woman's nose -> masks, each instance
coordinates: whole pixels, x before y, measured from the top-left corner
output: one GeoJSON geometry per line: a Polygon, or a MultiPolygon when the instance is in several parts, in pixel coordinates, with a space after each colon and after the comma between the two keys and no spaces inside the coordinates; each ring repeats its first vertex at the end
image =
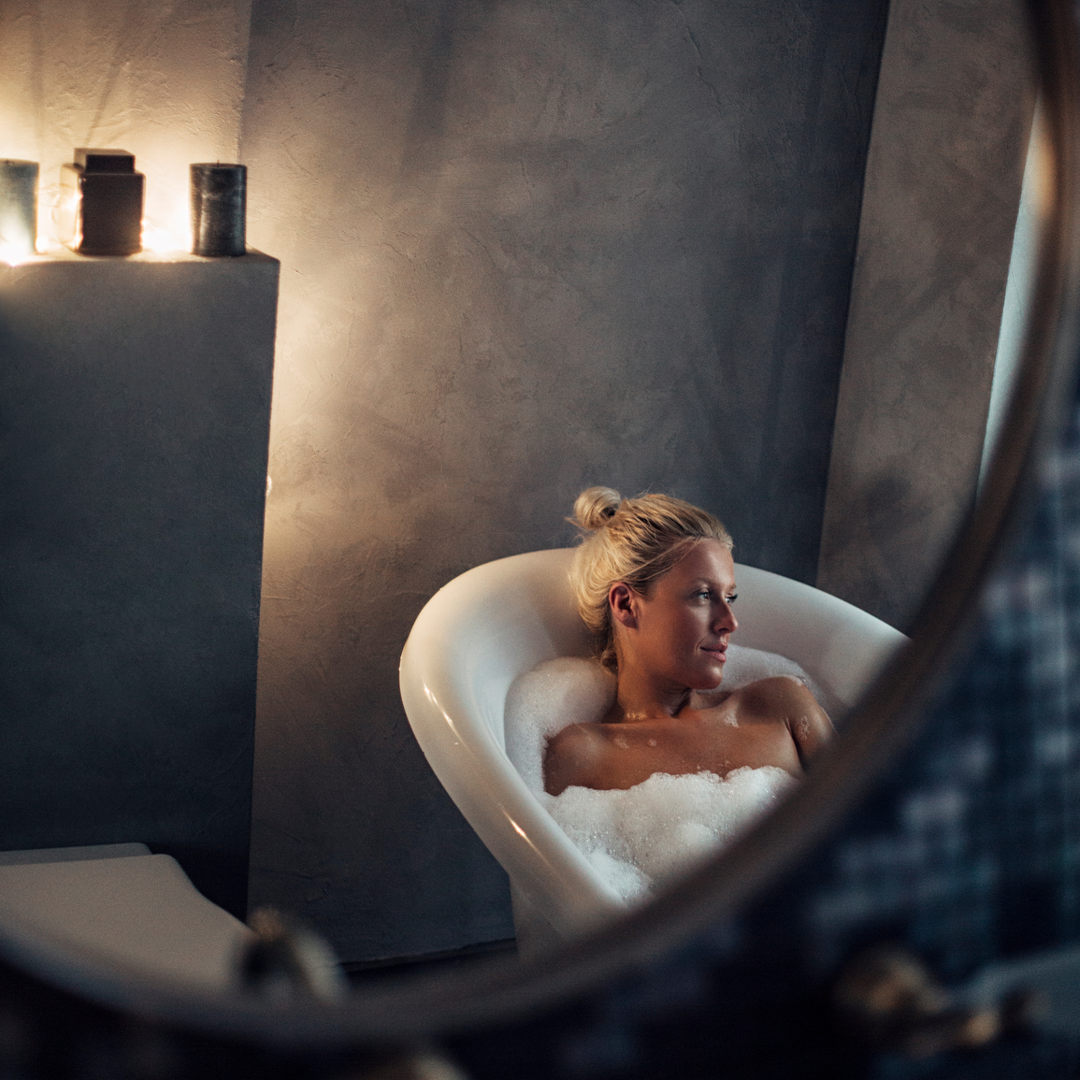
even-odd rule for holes
{"type": "Polygon", "coordinates": [[[726,602],[724,602],[717,613],[715,624],[717,630],[725,630],[729,633],[734,633],[738,627],[738,622],[730,605],[726,602]]]}

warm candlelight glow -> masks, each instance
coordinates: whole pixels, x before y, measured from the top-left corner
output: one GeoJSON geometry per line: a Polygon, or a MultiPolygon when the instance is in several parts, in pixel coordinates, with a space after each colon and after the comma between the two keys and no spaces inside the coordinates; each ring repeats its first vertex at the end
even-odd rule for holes
{"type": "Polygon", "coordinates": [[[34,247],[30,245],[16,245],[9,242],[1,242],[0,247],[0,261],[11,266],[16,266],[25,261],[35,253],[34,247]]]}
{"type": "Polygon", "coordinates": [[[187,251],[190,247],[190,237],[181,238],[176,232],[158,225],[152,221],[144,218],[142,224],[142,245],[144,250],[160,254],[187,251]]]}
{"type": "Polygon", "coordinates": [[[147,196],[143,224],[143,246],[146,251],[157,253],[189,252],[191,248],[191,235],[187,164],[172,158],[166,167],[147,165],[147,196]]]}
{"type": "Polygon", "coordinates": [[[0,221],[0,260],[11,265],[16,265],[35,254],[35,239],[30,233],[22,220],[13,214],[0,221]]]}
{"type": "Polygon", "coordinates": [[[49,238],[61,244],[77,245],[79,240],[78,215],[80,198],[77,190],[56,186],[54,200],[49,212],[53,223],[53,236],[49,238]]]}
{"type": "MultiPolygon", "coordinates": [[[[157,254],[164,254],[190,251],[192,244],[189,219],[186,169],[178,169],[172,174],[158,178],[155,186],[148,180],[147,203],[156,202],[162,212],[153,217],[144,216],[141,227],[141,238],[143,250],[157,254]]],[[[43,188],[37,249],[43,251],[56,244],[78,246],[79,194],[54,183],[43,188]]]]}

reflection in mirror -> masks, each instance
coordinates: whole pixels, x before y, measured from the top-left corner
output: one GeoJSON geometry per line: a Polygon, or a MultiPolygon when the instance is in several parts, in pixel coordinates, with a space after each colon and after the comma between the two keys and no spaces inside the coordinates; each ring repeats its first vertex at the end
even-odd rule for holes
{"type": "MultiPolygon", "coordinates": [[[[405,722],[394,675],[401,646],[425,601],[463,571],[507,555],[567,546],[574,531],[561,523],[578,491],[592,483],[674,492],[719,514],[734,534],[739,565],[819,588],[905,630],[974,491],[1032,98],[1015,6],[844,2],[808,14],[804,5],[586,4],[523,0],[477,6],[333,0],[295,8],[263,0],[177,8],[116,1],[69,12],[52,1],[1,11],[13,143],[2,153],[39,160],[51,176],[74,145],[114,142],[136,153],[165,218],[177,211],[171,142],[192,161],[239,158],[250,167],[250,240],[282,261],[263,574],[249,902],[274,905],[319,927],[353,966],[500,946],[514,937],[506,877],[432,776],[405,722]],[[191,117],[215,116],[213,139],[191,117]]],[[[96,413],[62,452],[44,452],[34,433],[12,450],[42,463],[39,505],[57,491],[87,495],[88,513],[49,541],[111,562],[121,580],[104,603],[93,572],[66,606],[28,602],[18,641],[60,643],[63,667],[29,668],[8,652],[4,847],[36,848],[134,841],[173,852],[213,900],[243,908],[254,665],[250,561],[240,595],[185,589],[176,649],[144,615],[183,561],[160,544],[187,512],[147,515],[144,492],[102,507],[77,465],[109,477],[124,460],[146,481],[152,462],[132,440],[154,425],[118,390],[109,400],[120,436],[108,446],[92,440],[96,413]],[[98,635],[125,664],[98,666],[65,619],[74,605],[98,635]],[[97,546],[103,516],[127,528],[129,546],[97,546]],[[154,693],[137,702],[114,671],[137,672],[154,693]]],[[[202,512],[206,535],[184,547],[228,578],[209,541],[259,533],[263,477],[246,476],[243,501],[203,505],[208,461],[228,474],[234,449],[188,446],[194,470],[171,493],[202,512]]],[[[13,355],[27,355],[10,303],[3,312],[13,355]]],[[[64,417],[42,415],[33,431],[65,431],[64,417]]],[[[38,353],[26,364],[28,396],[43,369],[38,353]]],[[[178,362],[168,374],[187,390],[191,372],[178,362]]]]}

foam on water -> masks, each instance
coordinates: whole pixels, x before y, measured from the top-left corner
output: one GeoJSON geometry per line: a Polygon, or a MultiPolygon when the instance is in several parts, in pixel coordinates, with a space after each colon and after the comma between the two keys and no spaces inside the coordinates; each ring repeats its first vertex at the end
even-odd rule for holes
{"type": "Polygon", "coordinates": [[[798,781],[782,768],[768,766],[759,768],[744,767],[731,771],[723,778],[706,771],[693,775],[655,774],[630,789],[601,791],[571,786],[555,798],[546,794],[541,798],[550,813],[591,863],[626,900],[640,897],[736,837],[770,808],[798,781]]]}
{"type": "Polygon", "coordinates": [[[733,644],[729,646],[722,685],[717,692],[729,692],[747,684],[765,678],[784,675],[796,679],[805,684],[825,711],[831,715],[838,711],[835,705],[798,663],[778,654],[733,644]]]}
{"type": "MultiPolygon", "coordinates": [[[[544,662],[514,681],[508,693],[505,714],[506,752],[529,787],[598,872],[623,898],[641,897],[703,855],[730,841],[775,804],[797,782],[787,771],[772,767],[735,769],[723,778],[709,772],[680,776],[658,773],[629,790],[600,791],[572,786],[555,798],[543,791],[543,755],[548,739],[570,724],[601,721],[615,697],[615,678],[595,661],[569,656],[544,662]]],[[[775,654],[733,645],[728,652],[723,688],[727,692],[762,678],[785,675],[803,680],[821,700],[816,687],[796,663],[775,654]]]]}
{"type": "Polygon", "coordinates": [[[505,709],[505,738],[507,755],[535,794],[543,794],[543,756],[547,741],[565,727],[574,724],[601,720],[615,698],[615,678],[597,662],[575,657],[560,657],[540,664],[514,681],[508,693],[505,709]]]}

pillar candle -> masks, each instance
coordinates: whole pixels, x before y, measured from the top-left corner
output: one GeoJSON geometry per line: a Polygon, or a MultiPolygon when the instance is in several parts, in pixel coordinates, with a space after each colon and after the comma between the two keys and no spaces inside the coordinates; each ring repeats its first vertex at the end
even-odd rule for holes
{"type": "Polygon", "coordinates": [[[36,162],[0,158],[0,252],[19,257],[34,254],[37,232],[37,193],[39,166],[36,162]]]}
{"type": "Polygon", "coordinates": [[[200,256],[242,256],[246,249],[246,165],[201,163],[190,165],[193,253],[200,256]]]}

